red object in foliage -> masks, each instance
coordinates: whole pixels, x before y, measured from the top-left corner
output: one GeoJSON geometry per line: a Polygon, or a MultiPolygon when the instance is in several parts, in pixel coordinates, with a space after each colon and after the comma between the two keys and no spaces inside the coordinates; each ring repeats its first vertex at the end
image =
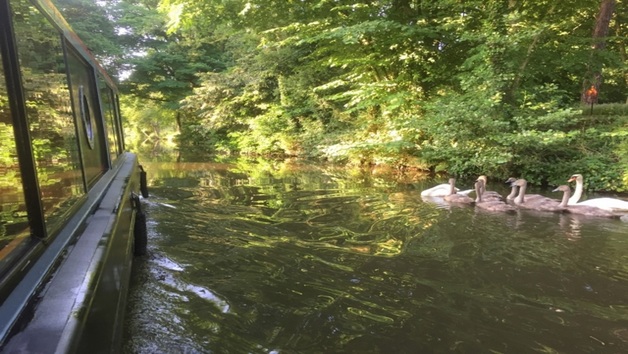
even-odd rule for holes
{"type": "Polygon", "coordinates": [[[587,102],[593,104],[597,99],[598,92],[594,85],[592,85],[585,93],[585,95],[587,102]]]}

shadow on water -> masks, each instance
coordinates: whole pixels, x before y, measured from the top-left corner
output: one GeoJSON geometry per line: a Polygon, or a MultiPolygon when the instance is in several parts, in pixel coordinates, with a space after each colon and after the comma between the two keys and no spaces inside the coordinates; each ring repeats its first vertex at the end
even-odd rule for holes
{"type": "Polygon", "coordinates": [[[152,197],[145,201],[149,216],[149,256],[136,260],[127,316],[125,353],[329,353],[518,352],[613,353],[628,351],[628,225],[620,221],[528,212],[507,215],[422,201],[418,193],[432,184],[392,171],[350,171],[315,165],[256,161],[233,164],[199,163],[147,163],[152,197]]]}

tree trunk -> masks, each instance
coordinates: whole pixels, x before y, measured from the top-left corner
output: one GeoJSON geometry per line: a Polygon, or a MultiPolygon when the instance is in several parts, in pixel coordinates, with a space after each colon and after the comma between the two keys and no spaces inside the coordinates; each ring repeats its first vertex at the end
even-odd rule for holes
{"type": "MultiPolygon", "coordinates": [[[[623,62],[628,62],[628,56],[626,48],[626,44],[624,41],[620,41],[619,46],[620,56],[623,62]]],[[[616,20],[615,24],[615,28],[616,34],[617,37],[622,38],[623,35],[620,22],[616,20]]],[[[624,69],[624,79],[627,86],[628,86],[628,69],[624,69]]],[[[628,104],[628,96],[626,99],[626,104],[628,104]]]]}
{"type": "Polygon", "coordinates": [[[177,132],[180,133],[182,128],[181,116],[179,111],[177,110],[175,118],[177,127],[177,132]]]}
{"type": "Polygon", "coordinates": [[[515,76],[511,85],[506,94],[508,101],[514,102],[515,93],[518,89],[525,72],[526,68],[530,61],[534,50],[535,50],[538,42],[542,35],[544,31],[540,30],[534,37],[533,41],[529,46],[525,57],[518,70],[515,74],[515,76]]]}
{"type": "Polygon", "coordinates": [[[581,96],[581,102],[584,104],[590,104],[597,103],[597,91],[598,93],[602,82],[602,66],[596,59],[596,54],[604,50],[606,45],[606,38],[608,34],[610,22],[615,8],[615,0],[602,0],[598,14],[596,18],[596,22],[592,37],[592,48],[591,57],[586,77],[584,78],[581,96]],[[591,91],[594,88],[596,93],[595,97],[592,97],[586,93],[591,91]]]}
{"type": "Polygon", "coordinates": [[[609,30],[610,21],[614,11],[615,5],[615,0],[603,0],[600,6],[600,10],[596,19],[596,25],[593,34],[594,50],[604,50],[606,43],[606,38],[608,34],[609,30]]]}

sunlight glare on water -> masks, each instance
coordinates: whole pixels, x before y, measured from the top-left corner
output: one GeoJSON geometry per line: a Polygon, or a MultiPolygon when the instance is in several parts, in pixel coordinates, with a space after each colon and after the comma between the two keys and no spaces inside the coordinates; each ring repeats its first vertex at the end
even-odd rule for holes
{"type": "MultiPolygon", "coordinates": [[[[417,181],[407,174],[347,170],[320,165],[260,162],[231,164],[193,163],[144,163],[149,174],[151,197],[144,201],[149,220],[149,256],[136,260],[128,309],[124,349],[126,353],[325,353],[522,352],[615,353],[628,351],[628,224],[615,220],[523,211],[510,215],[421,200],[420,191],[434,183],[417,181]]],[[[496,183],[492,189],[508,194],[506,190],[496,183]]]]}

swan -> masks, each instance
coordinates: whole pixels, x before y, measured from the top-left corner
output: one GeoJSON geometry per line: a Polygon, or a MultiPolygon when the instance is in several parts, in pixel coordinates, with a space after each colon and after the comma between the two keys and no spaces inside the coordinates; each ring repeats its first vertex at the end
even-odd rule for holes
{"type": "MultiPolygon", "coordinates": [[[[514,184],[518,179],[514,177],[510,177],[505,183],[510,183],[511,185],[511,190],[510,194],[506,197],[507,200],[512,201],[516,198],[518,190],[518,185],[514,184]]],[[[547,197],[537,194],[526,194],[525,197],[526,201],[528,201],[532,202],[533,200],[540,199],[547,199],[547,197]]]]}
{"type": "Polygon", "coordinates": [[[477,180],[482,180],[482,199],[487,201],[490,200],[497,200],[502,201],[503,197],[498,192],[494,191],[488,191],[486,190],[486,186],[488,182],[487,177],[484,175],[480,175],[477,180]]]}
{"type": "Polygon", "coordinates": [[[449,181],[449,188],[450,186],[449,194],[444,197],[444,200],[451,203],[460,203],[469,204],[474,202],[474,200],[467,195],[463,194],[457,193],[455,185],[455,178],[450,178],[449,181]]]}
{"type": "Polygon", "coordinates": [[[490,211],[503,212],[513,213],[516,212],[516,208],[502,201],[498,200],[488,200],[484,201],[482,194],[484,187],[484,183],[483,179],[478,179],[475,183],[476,198],[475,202],[475,206],[478,208],[490,211]]]}
{"type": "MultiPolygon", "coordinates": [[[[445,184],[441,184],[422,191],[420,196],[427,197],[442,197],[446,196],[450,194],[450,190],[451,188],[449,183],[445,184]]],[[[461,191],[457,188],[454,188],[458,194],[467,195],[474,190],[473,189],[465,190],[461,191]]]]}
{"type": "Polygon", "coordinates": [[[517,186],[513,184],[517,179],[514,177],[510,177],[509,179],[504,182],[507,184],[511,184],[511,190],[510,194],[507,195],[506,199],[509,200],[514,200],[517,194],[518,188],[517,186]]]}
{"type": "Polygon", "coordinates": [[[576,181],[576,187],[574,193],[568,201],[568,205],[583,205],[595,207],[606,210],[611,211],[628,211],[628,201],[623,200],[615,198],[607,198],[609,197],[589,199],[582,202],[578,202],[582,195],[583,191],[583,176],[580,174],[574,174],[569,178],[568,182],[576,181]]]}
{"type": "Polygon", "coordinates": [[[562,212],[566,209],[561,206],[559,202],[550,198],[538,195],[540,197],[532,198],[526,201],[526,197],[525,192],[527,185],[527,181],[524,179],[518,179],[511,185],[519,187],[519,192],[514,201],[517,206],[521,208],[552,212],[562,212]]]}
{"type": "Polygon", "coordinates": [[[561,185],[552,191],[557,192],[563,192],[563,197],[560,206],[566,208],[566,211],[573,214],[586,215],[599,217],[616,218],[620,218],[620,215],[615,214],[607,210],[585,205],[568,205],[568,201],[571,194],[571,190],[569,186],[565,185],[561,185]]]}

